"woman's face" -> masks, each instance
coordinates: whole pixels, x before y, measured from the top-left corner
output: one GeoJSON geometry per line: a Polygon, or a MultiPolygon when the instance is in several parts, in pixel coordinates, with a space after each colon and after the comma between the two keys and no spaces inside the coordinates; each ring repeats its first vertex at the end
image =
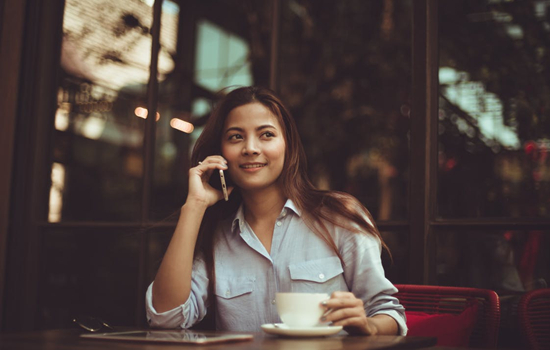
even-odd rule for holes
{"type": "Polygon", "coordinates": [[[277,118],[270,110],[260,103],[250,103],[236,108],[231,111],[226,119],[222,136],[221,147],[222,155],[228,162],[228,171],[234,183],[244,191],[264,189],[273,186],[278,186],[277,181],[283,169],[286,145],[283,130],[277,118]]]}

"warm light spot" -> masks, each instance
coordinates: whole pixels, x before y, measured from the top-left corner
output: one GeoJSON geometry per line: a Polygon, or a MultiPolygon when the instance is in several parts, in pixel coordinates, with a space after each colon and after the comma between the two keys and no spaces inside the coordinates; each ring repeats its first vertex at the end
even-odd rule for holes
{"type": "Polygon", "coordinates": [[[105,129],[106,123],[106,119],[99,113],[91,113],[84,121],[80,130],[80,133],[87,138],[94,140],[98,140],[102,135],[105,129]]]}
{"type": "MultiPolygon", "coordinates": [[[[142,119],[146,119],[148,115],[148,110],[145,108],[141,107],[137,107],[134,112],[136,116],[142,118],[142,119]]],[[[157,111],[156,116],[156,120],[157,122],[160,118],[160,115],[157,111]]]]}
{"type": "Polygon", "coordinates": [[[69,127],[70,121],[69,115],[71,107],[70,103],[60,103],[56,112],[55,117],[55,126],[56,130],[62,131],[66,131],[69,127]]]}
{"type": "Polygon", "coordinates": [[[190,123],[183,120],[177,118],[173,118],[170,122],[170,126],[175,129],[176,129],[185,133],[189,133],[193,132],[194,128],[194,125],[190,123]]]}
{"type": "Polygon", "coordinates": [[[51,179],[51,183],[49,203],[48,220],[50,222],[60,222],[62,217],[63,198],[63,194],[65,182],[65,168],[63,164],[57,163],[52,163],[51,179]]]}
{"type": "Polygon", "coordinates": [[[135,114],[136,116],[141,118],[146,119],[148,114],[148,110],[145,108],[141,107],[137,107],[135,110],[135,114]]]}

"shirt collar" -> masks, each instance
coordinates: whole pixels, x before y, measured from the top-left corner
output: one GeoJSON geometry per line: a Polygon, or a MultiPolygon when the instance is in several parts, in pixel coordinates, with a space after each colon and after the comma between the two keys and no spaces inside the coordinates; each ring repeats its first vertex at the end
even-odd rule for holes
{"type": "Polygon", "coordinates": [[[292,200],[288,199],[283,209],[287,208],[293,211],[296,215],[301,216],[301,211],[297,208],[295,204],[292,200]]]}
{"type": "Polygon", "coordinates": [[[242,202],[236,213],[232,223],[232,232],[234,232],[238,226],[240,232],[244,231],[243,230],[244,222],[244,210],[242,202]]]}
{"type": "MultiPolygon", "coordinates": [[[[239,229],[242,233],[245,221],[244,216],[244,208],[242,202],[238,209],[232,222],[232,231],[234,232],[238,226],[239,229]]],[[[288,199],[287,200],[282,210],[281,215],[286,215],[289,210],[293,211],[296,215],[301,216],[301,212],[296,206],[292,200],[288,199]]]]}

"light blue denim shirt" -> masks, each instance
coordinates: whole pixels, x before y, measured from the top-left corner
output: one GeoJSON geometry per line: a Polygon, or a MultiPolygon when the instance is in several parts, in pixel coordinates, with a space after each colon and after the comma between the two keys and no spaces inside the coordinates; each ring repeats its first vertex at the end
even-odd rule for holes
{"type": "MultiPolygon", "coordinates": [[[[358,298],[363,300],[367,316],[386,314],[397,320],[400,335],[406,335],[407,330],[403,306],[391,295],[398,291],[390,281],[386,279],[381,261],[381,244],[378,238],[370,234],[358,234],[331,224],[327,226],[344,261],[344,266],[332,249],[304,223],[299,212],[292,201],[288,200],[276,222],[272,240],[271,253],[268,253],[245,220],[242,205],[233,219],[222,223],[216,233],[218,237],[215,252],[216,281],[215,285],[216,309],[216,327],[221,330],[259,332],[261,324],[281,322],[275,306],[275,293],[280,292],[299,292],[330,293],[337,291],[350,291],[358,298]]],[[[174,309],[158,314],[152,304],[152,283],[146,292],[146,314],[150,326],[166,328],[189,328],[204,318],[209,303],[207,271],[203,259],[195,259],[193,267],[191,294],[184,304],[174,309]]]]}

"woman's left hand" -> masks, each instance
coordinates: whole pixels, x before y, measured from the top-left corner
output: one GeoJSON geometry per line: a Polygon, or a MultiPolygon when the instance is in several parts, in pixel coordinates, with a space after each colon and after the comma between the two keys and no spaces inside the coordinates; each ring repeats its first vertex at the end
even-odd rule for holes
{"type": "Polygon", "coordinates": [[[337,326],[339,325],[343,326],[346,331],[351,334],[359,334],[374,335],[378,333],[375,325],[370,323],[365,311],[363,301],[360,299],[356,298],[354,294],[350,292],[334,292],[328,300],[322,303],[327,311],[321,321],[324,322],[332,322],[332,324],[337,326]]]}

